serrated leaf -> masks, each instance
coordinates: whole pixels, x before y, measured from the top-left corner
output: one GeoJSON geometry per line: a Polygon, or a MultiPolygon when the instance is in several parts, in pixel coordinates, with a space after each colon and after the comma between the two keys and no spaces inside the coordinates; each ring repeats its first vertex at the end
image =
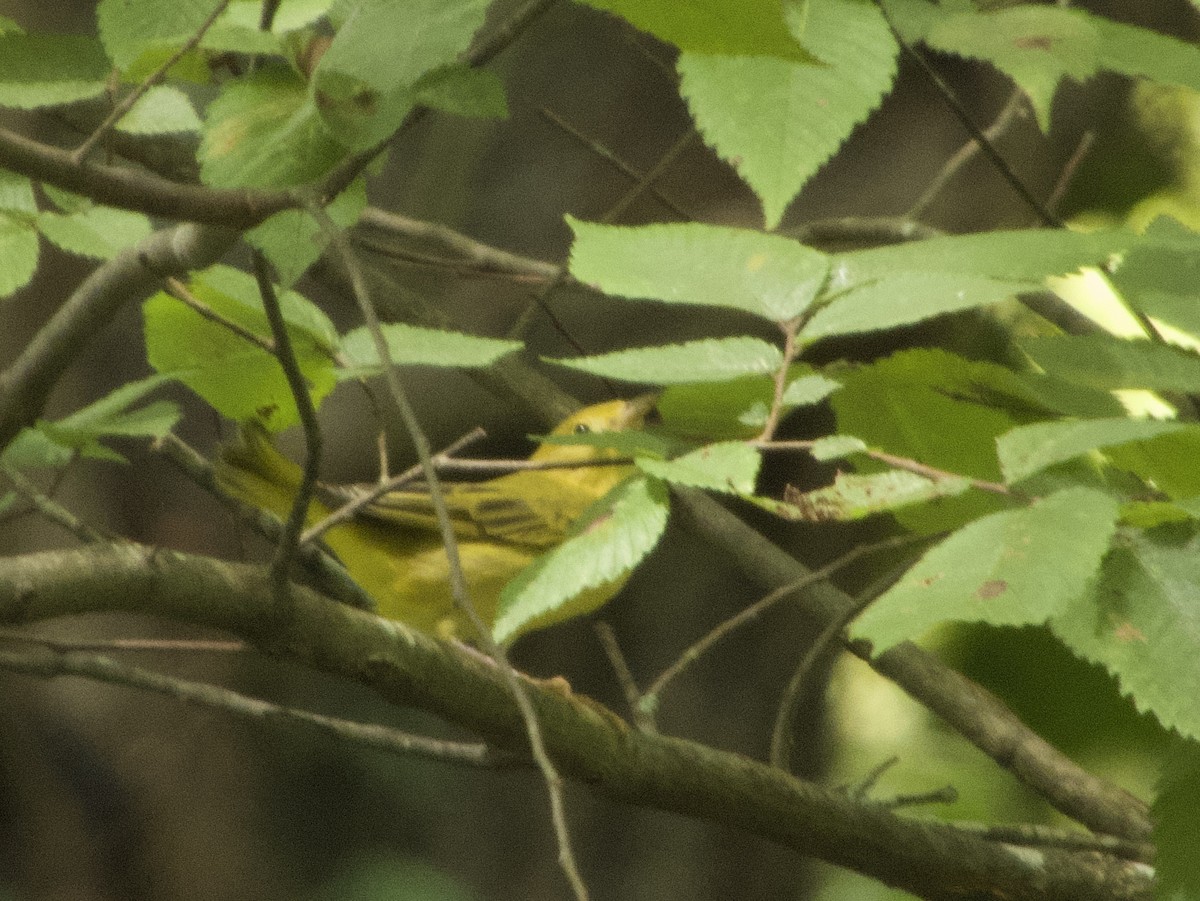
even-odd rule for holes
{"type": "Polygon", "coordinates": [[[1195,741],[1177,741],[1165,759],[1152,808],[1155,881],[1155,897],[1167,901],[1186,901],[1200,897],[1200,857],[1196,853],[1196,837],[1200,832],[1200,750],[1195,741]]]}
{"type": "Polygon", "coordinates": [[[998,457],[1005,480],[1010,483],[1018,482],[1047,468],[1074,458],[1093,450],[1196,428],[1183,423],[1152,420],[1136,420],[1125,418],[1101,419],[1034,423],[1016,428],[997,438],[998,457]]]}
{"type": "Polygon", "coordinates": [[[575,235],[570,264],[572,276],[611,295],[739,309],[776,322],[793,319],[809,307],[827,276],[829,259],[823,254],[787,238],[750,231],[693,223],[648,226],[633,228],[594,224],[566,218],[575,235]]]}
{"type": "MultiPolygon", "coordinates": [[[[158,372],[174,376],[230,419],[264,418],[275,431],[299,422],[299,414],[281,366],[273,355],[166,294],[157,294],[143,304],[148,361],[158,372]]],[[[319,405],[337,381],[332,356],[337,336],[333,326],[316,307],[296,292],[282,291],[278,297],[300,368],[308,383],[313,402],[319,405]]],[[[271,334],[254,279],[246,273],[218,265],[192,278],[191,292],[218,314],[269,341],[271,334]]]]}
{"type": "Polygon", "coordinates": [[[1100,64],[1103,69],[1127,75],[1200,90],[1200,49],[1194,44],[1147,29],[1117,22],[1102,16],[1091,16],[1090,20],[1100,36],[1100,64]]]}
{"type": "MultiPolygon", "coordinates": [[[[769,376],[759,375],[718,382],[673,385],[667,388],[660,396],[657,407],[665,426],[673,432],[703,440],[744,439],[753,437],[760,432],[774,391],[773,379],[769,376]],[[755,424],[747,424],[743,418],[746,412],[759,407],[764,411],[763,420],[755,424]]],[[[809,371],[807,367],[793,366],[791,370],[799,372],[809,371]]]]}
{"type": "MultiPolygon", "coordinates": [[[[330,241],[330,237],[306,210],[284,210],[270,217],[243,235],[246,241],[263,252],[274,268],[281,285],[290,287],[317,260],[330,241]]],[[[358,178],[325,207],[325,211],[339,229],[348,229],[357,221],[366,205],[366,193],[364,179],[358,178]]]]}
{"type": "Polygon", "coordinates": [[[28,109],[65,104],[103,95],[111,67],[100,43],[96,38],[75,35],[0,33],[0,106],[28,109]]]}
{"type": "Polygon", "coordinates": [[[694,0],[685,4],[674,0],[580,0],[588,5],[620,16],[636,27],[689,53],[737,56],[769,56],[800,62],[817,62],[794,37],[784,19],[799,5],[778,0],[694,0]]]}
{"type": "Polygon", "coordinates": [[[870,515],[886,512],[938,498],[951,497],[962,493],[970,487],[969,481],[961,478],[930,479],[907,471],[893,470],[865,475],[838,473],[832,485],[806,492],[792,490],[786,491],[783,503],[773,511],[790,520],[814,522],[858,520],[870,515]]]}
{"type": "Polygon", "coordinates": [[[159,438],[169,432],[178,421],[181,412],[173,402],[157,401],[138,407],[133,407],[149,393],[170,380],[165,376],[155,375],[121,386],[99,400],[76,412],[56,421],[38,421],[36,429],[56,444],[85,456],[124,462],[124,457],[98,444],[101,438],[118,437],[159,438]]]}
{"type": "Polygon", "coordinates": [[[1106,667],[1139,710],[1151,712],[1165,726],[1193,738],[1200,737],[1200,710],[1194,702],[1200,687],[1200,611],[1195,602],[1200,584],[1200,543],[1190,529],[1180,538],[1180,527],[1165,527],[1148,533],[1131,532],[1121,535],[1092,588],[1050,619],[1050,628],[1076,655],[1106,667]]]}
{"type": "Polygon", "coordinates": [[[208,108],[200,147],[201,177],[205,183],[215,187],[285,188],[310,182],[323,175],[346,155],[345,147],[331,133],[310,97],[307,84],[296,73],[278,66],[265,68],[228,84],[208,108]]]}
{"type": "Polygon", "coordinates": [[[545,359],[549,362],[597,375],[626,381],[659,384],[674,384],[732,380],[748,375],[775,372],[783,363],[783,353],[775,346],[759,339],[746,337],[694,341],[683,344],[625,350],[596,356],[570,359],[545,359]]]}
{"type": "Polygon", "coordinates": [[[181,45],[198,31],[216,4],[197,0],[155,0],[152,11],[144,4],[122,0],[101,0],[97,8],[97,17],[100,39],[113,62],[120,70],[128,70],[144,55],[152,53],[163,55],[181,45]]]}
{"type": "MultiPolygon", "coordinates": [[[[419,365],[443,367],[477,368],[489,366],[504,356],[522,348],[522,342],[482,337],[397,323],[383,324],[382,329],[392,363],[399,365],[419,365]]],[[[338,378],[355,378],[379,374],[383,370],[373,339],[367,327],[359,327],[346,334],[342,339],[339,353],[342,365],[338,378]]]]}
{"type": "Polygon", "coordinates": [[[1119,505],[1105,493],[1084,488],[1069,488],[1046,497],[1029,507],[990,514],[967,525],[926,553],[895,586],[873,603],[851,628],[853,637],[871,640],[876,655],[901,641],[917,639],[935,624],[951,621],[1014,625],[1039,624],[1056,615],[1085,592],[1110,544],[1119,505]]]}
{"type": "Polygon", "coordinates": [[[160,85],[149,89],[116,124],[117,130],[133,134],[161,134],[199,131],[201,122],[186,94],[175,87],[160,85]]]}
{"type": "Polygon", "coordinates": [[[1200,335],[1200,308],[1195,301],[1197,280],[1200,276],[1200,236],[1170,218],[1159,218],[1150,225],[1145,234],[1130,250],[1110,278],[1116,289],[1137,310],[1173,328],[1190,335],[1200,335]]]}
{"type": "Polygon", "coordinates": [[[473,118],[503,119],[508,117],[508,107],[504,85],[497,74],[489,70],[472,68],[462,65],[454,65],[435,70],[422,78],[414,87],[415,98],[418,103],[451,114],[473,118]]]}
{"type": "Polygon", "coordinates": [[[753,493],[761,461],[760,451],[743,442],[722,442],[706,446],[671,460],[637,459],[636,464],[647,474],[671,483],[709,490],[744,495],[753,493]]]}
{"type": "Polygon", "coordinates": [[[558,621],[587,613],[606,601],[629,573],[654,548],[665,529],[668,516],[668,493],[663,483],[642,477],[631,479],[619,486],[582,519],[566,542],[526,567],[502,592],[492,634],[498,642],[508,643],[524,632],[558,621]]]}
{"type": "Polygon", "coordinates": [[[0,212],[0,298],[9,296],[28,284],[36,270],[39,254],[39,243],[36,231],[31,222],[0,212]]]}
{"type": "Polygon", "coordinates": [[[33,214],[37,212],[37,204],[34,194],[32,184],[28,178],[0,167],[0,212],[33,214]]]}
{"type": "Polygon", "coordinates": [[[1085,266],[1101,264],[1113,255],[1125,251],[1139,239],[1133,233],[1121,231],[1079,233],[1066,230],[1030,229],[1017,231],[998,231],[959,236],[949,236],[841,254],[832,257],[829,291],[836,291],[885,278],[897,272],[935,272],[979,276],[1005,281],[1039,283],[1048,276],[1073,272],[1085,266]]]}
{"type": "Polygon", "coordinates": [[[823,62],[817,66],[771,58],[684,53],[679,57],[680,90],[704,139],[724,159],[729,162],[762,201],[767,228],[777,226],[787,206],[813,174],[832,156],[853,130],[878,105],[895,78],[898,48],[882,15],[874,5],[853,0],[809,0],[802,43],[823,62]]]}
{"type": "Polygon", "coordinates": [[[830,435],[815,440],[809,452],[815,460],[822,462],[845,457],[866,450],[868,445],[857,437],[846,435],[830,435]]]}
{"type": "Polygon", "coordinates": [[[912,324],[929,318],[999,302],[1030,287],[1026,284],[966,275],[923,272],[901,272],[889,277],[848,290],[817,311],[798,336],[802,341],[811,342],[827,337],[876,331],[912,324]]]}
{"type": "Polygon", "coordinates": [[[340,27],[313,74],[314,89],[322,97],[321,112],[338,137],[352,150],[371,146],[394,132],[415,102],[414,88],[425,74],[455,63],[484,21],[489,0],[356,0],[343,5],[340,27]]]}
{"type": "Polygon", "coordinates": [[[1033,104],[1039,125],[1044,133],[1049,131],[1050,105],[1059,83],[1065,76],[1081,83],[1096,72],[1100,62],[1100,36],[1090,17],[1078,11],[1059,7],[1022,5],[1015,7],[950,15],[928,30],[924,40],[937,49],[990,62],[1007,75],[1024,91],[1033,104]]]}
{"type": "Polygon", "coordinates": [[[808,375],[793,380],[786,386],[782,398],[782,403],[788,407],[810,406],[819,403],[841,387],[840,383],[820,375],[808,375]]]}
{"type": "Polygon", "coordinates": [[[38,230],[50,241],[67,252],[95,259],[112,259],[120,252],[146,238],[153,231],[149,218],[143,214],[102,206],[87,204],[68,214],[44,212],[37,217],[38,230]]]}
{"type": "Polygon", "coordinates": [[[1019,345],[1039,366],[1065,380],[1104,390],[1131,389],[1139,388],[1194,393],[1200,392],[1200,354],[1146,340],[1127,340],[1108,335],[1098,334],[1086,336],[1050,336],[1019,339],[1019,345]]]}

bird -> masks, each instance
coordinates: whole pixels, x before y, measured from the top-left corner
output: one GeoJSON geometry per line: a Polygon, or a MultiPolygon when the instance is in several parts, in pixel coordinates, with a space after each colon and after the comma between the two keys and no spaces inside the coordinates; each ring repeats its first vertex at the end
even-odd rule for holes
{"type": "MultiPolygon", "coordinates": [[[[496,617],[500,593],[508,582],[535,559],[565,541],[580,515],[635,471],[630,464],[595,465],[599,461],[620,459],[615,449],[582,444],[564,445],[542,442],[529,458],[533,463],[579,465],[517,471],[482,481],[439,480],[451,520],[469,596],[484,624],[490,629],[496,617]]],[[[376,602],[378,614],[436,636],[478,643],[479,638],[465,613],[455,604],[450,586],[448,559],[428,488],[420,484],[387,492],[364,506],[351,521],[332,526],[321,537],[353,578],[376,602]]],[[[286,519],[302,479],[300,467],[281,453],[262,424],[244,422],[236,438],[222,448],[213,468],[220,491],[286,519]]],[[[585,407],[561,422],[549,435],[562,436],[616,432],[640,428],[655,405],[653,394],[626,400],[613,400],[585,407]]],[[[547,614],[508,637],[509,643],[524,633],[599,608],[621,589],[623,578],[589,590],[556,613],[547,614]]],[[[366,487],[324,488],[310,504],[305,523],[310,527],[330,515],[333,505],[361,495],[366,487]]]]}

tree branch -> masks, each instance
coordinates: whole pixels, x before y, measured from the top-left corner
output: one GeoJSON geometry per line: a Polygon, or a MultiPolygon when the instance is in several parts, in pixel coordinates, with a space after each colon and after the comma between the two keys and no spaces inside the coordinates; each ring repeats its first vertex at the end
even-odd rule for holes
{"type": "MultiPolygon", "coordinates": [[[[933,901],[979,897],[1019,899],[1150,899],[1152,868],[1099,851],[1044,847],[1035,851],[967,834],[949,825],[904,818],[878,804],[856,802],[838,792],[798,780],[762,764],[684,740],[640,732],[594,701],[527,679],[526,690],[537,711],[548,747],[563,771],[611,799],[705,819],[761,835],[793,849],[854,870],[933,901]]],[[[102,611],[127,611],[229,630],[269,653],[366,684],[394,703],[415,705],[465,726],[500,747],[521,753],[528,746],[524,724],[500,670],[491,661],[398,624],[355,611],[294,585],[295,617],[285,628],[272,615],[266,570],[125,543],[9,558],[0,572],[0,620],[13,624],[102,611]]]]}

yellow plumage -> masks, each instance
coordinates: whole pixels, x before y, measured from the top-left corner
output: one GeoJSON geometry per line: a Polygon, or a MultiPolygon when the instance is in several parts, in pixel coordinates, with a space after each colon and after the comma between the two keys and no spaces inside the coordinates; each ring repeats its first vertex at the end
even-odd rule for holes
{"type": "MultiPolygon", "coordinates": [[[[479,482],[442,482],[470,595],[485,624],[492,625],[501,589],[535,557],[565,540],[571,524],[591,505],[630,474],[630,466],[594,466],[522,471],[479,482]]],[[[375,599],[380,614],[437,635],[471,638],[474,632],[454,604],[449,585],[447,559],[428,492],[416,488],[391,492],[366,507],[358,519],[329,529],[323,537],[354,579],[375,599]]],[[[288,516],[302,475],[298,466],[280,454],[262,429],[244,428],[236,441],[224,448],[216,465],[217,483],[224,492],[282,517],[288,516]]],[[[629,401],[612,401],[585,408],[555,427],[551,435],[619,431],[642,426],[653,399],[644,397],[629,401]]],[[[542,444],[529,459],[537,462],[588,463],[618,456],[614,451],[586,446],[542,444]]],[[[612,583],[573,601],[559,613],[536,621],[537,628],[596,609],[618,591],[622,583],[612,583]]],[[[308,526],[330,515],[330,507],[316,499],[309,507],[308,526]]]]}

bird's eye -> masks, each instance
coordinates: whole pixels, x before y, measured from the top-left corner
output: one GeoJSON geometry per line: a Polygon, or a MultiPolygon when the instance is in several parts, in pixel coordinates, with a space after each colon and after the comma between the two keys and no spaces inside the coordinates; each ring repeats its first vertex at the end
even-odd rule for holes
{"type": "Polygon", "coordinates": [[[591,428],[588,424],[584,423],[579,423],[575,425],[574,430],[575,434],[585,434],[591,432],[591,428]]]}

